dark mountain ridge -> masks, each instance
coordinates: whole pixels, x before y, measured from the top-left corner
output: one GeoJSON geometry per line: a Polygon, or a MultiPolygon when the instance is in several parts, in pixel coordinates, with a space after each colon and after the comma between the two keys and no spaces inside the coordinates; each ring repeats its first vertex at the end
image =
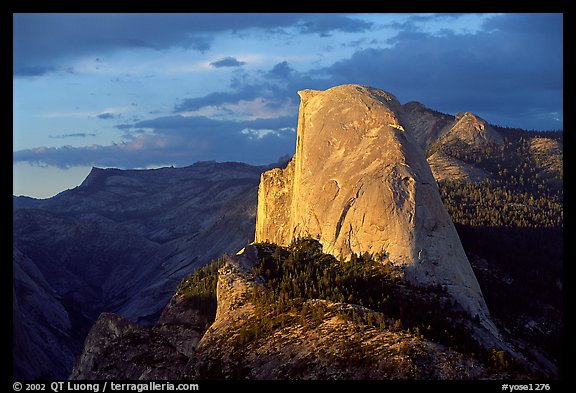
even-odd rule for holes
{"type": "Polygon", "coordinates": [[[66,377],[90,327],[102,310],[114,312],[143,324],[150,324],[156,321],[179,281],[198,267],[226,253],[233,253],[253,239],[256,192],[260,173],[270,167],[256,167],[240,163],[201,162],[185,168],[164,168],[153,170],[94,169],[80,186],[44,200],[16,199],[26,201],[24,208],[15,203],[13,216],[14,234],[14,267],[16,272],[34,270],[34,274],[14,275],[14,314],[18,316],[14,330],[24,338],[14,341],[15,377],[31,379],[42,375],[57,379],[66,377]],[[50,331],[60,323],[49,319],[34,304],[48,290],[51,301],[69,323],[55,333],[50,331]],[[48,358],[42,363],[29,362],[36,352],[51,353],[60,353],[48,358]]]}

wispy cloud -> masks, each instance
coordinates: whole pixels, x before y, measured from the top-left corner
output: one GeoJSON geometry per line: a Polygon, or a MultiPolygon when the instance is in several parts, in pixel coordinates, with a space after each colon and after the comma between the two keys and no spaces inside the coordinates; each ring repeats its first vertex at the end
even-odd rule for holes
{"type": "Polygon", "coordinates": [[[44,113],[38,116],[44,118],[82,118],[93,117],[103,119],[113,119],[120,118],[121,114],[130,112],[134,110],[134,108],[130,106],[124,107],[115,107],[105,108],[104,110],[96,111],[83,111],[61,112],[52,112],[44,113]]]}
{"type": "Polygon", "coordinates": [[[290,98],[279,98],[279,99],[259,97],[253,100],[243,100],[233,103],[227,103],[205,106],[193,111],[187,111],[179,113],[184,117],[197,116],[204,116],[215,119],[224,120],[245,120],[268,119],[290,116],[298,112],[298,103],[290,98]]]}
{"type": "Polygon", "coordinates": [[[210,63],[210,67],[211,66],[215,68],[232,67],[239,67],[245,64],[245,62],[241,61],[240,61],[234,57],[229,56],[224,58],[210,63]]]}
{"type": "Polygon", "coordinates": [[[89,137],[93,137],[97,135],[94,133],[71,133],[69,134],[65,134],[49,135],[49,138],[53,138],[57,139],[64,138],[78,138],[78,137],[82,138],[89,137]]]}
{"type": "Polygon", "coordinates": [[[327,34],[335,31],[346,32],[362,32],[370,29],[373,25],[373,23],[363,20],[341,15],[332,15],[326,14],[317,18],[303,22],[299,25],[301,33],[306,34],[310,33],[327,34]]]}

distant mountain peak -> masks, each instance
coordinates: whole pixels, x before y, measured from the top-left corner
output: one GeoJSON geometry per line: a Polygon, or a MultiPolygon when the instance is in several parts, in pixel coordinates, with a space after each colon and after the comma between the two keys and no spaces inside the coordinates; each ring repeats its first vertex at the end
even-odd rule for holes
{"type": "Polygon", "coordinates": [[[455,123],[452,127],[446,134],[445,142],[454,139],[462,141],[470,145],[478,146],[487,142],[493,142],[497,144],[503,143],[503,136],[499,133],[482,118],[470,112],[459,112],[455,118],[455,123]]]}
{"type": "Polygon", "coordinates": [[[123,170],[116,168],[105,168],[93,167],[88,175],[80,185],[79,187],[84,187],[93,186],[103,181],[109,174],[121,172],[123,170]]]}
{"type": "Polygon", "coordinates": [[[423,103],[416,101],[409,101],[402,105],[405,111],[406,110],[428,110],[430,109],[423,104],[423,103]]]}

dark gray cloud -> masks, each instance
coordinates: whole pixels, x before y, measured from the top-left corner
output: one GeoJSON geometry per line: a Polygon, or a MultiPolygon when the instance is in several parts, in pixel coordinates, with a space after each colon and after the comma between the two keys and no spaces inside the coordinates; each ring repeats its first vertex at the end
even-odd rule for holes
{"type": "Polygon", "coordinates": [[[50,135],[49,138],[53,138],[57,139],[64,138],[72,138],[83,137],[81,138],[95,136],[97,135],[93,133],[69,133],[71,134],[66,134],[50,135]]]}
{"type": "Polygon", "coordinates": [[[239,161],[254,164],[265,164],[276,162],[279,156],[294,153],[296,117],[286,117],[271,119],[259,119],[251,121],[223,121],[200,117],[168,116],[121,126],[127,139],[122,143],[105,146],[95,145],[83,147],[45,147],[22,150],[13,153],[14,162],[24,161],[63,168],[86,165],[111,166],[124,168],[145,167],[151,165],[170,165],[185,166],[200,160],[239,161]]]}
{"type": "Polygon", "coordinates": [[[233,92],[219,92],[211,93],[207,95],[199,97],[183,99],[180,103],[175,106],[175,111],[179,112],[188,111],[194,111],[207,106],[219,106],[227,104],[236,103],[242,100],[252,100],[258,97],[262,89],[255,86],[244,86],[241,91],[233,92]]]}
{"type": "Polygon", "coordinates": [[[369,30],[374,24],[370,22],[339,15],[326,14],[319,17],[307,21],[300,24],[300,32],[305,34],[309,33],[328,34],[333,31],[350,32],[360,32],[369,30]]]}
{"type": "Polygon", "coordinates": [[[564,127],[562,122],[553,118],[562,118],[563,96],[563,64],[562,15],[555,14],[545,15],[520,14],[495,16],[485,21],[485,31],[477,34],[457,34],[445,32],[439,37],[414,30],[404,30],[390,40],[391,48],[369,48],[356,51],[350,58],[339,61],[330,66],[300,73],[285,61],[277,64],[269,70],[261,73],[262,78],[258,81],[249,78],[235,79],[231,85],[232,91],[211,93],[205,96],[185,99],[176,107],[176,111],[195,110],[207,105],[222,106],[261,97],[280,104],[288,99],[297,100],[296,91],[304,89],[323,89],[346,83],[361,83],[386,90],[397,96],[401,102],[416,100],[433,109],[453,114],[462,111],[472,111],[494,124],[532,129],[556,129],[564,127]]]}
{"type": "Polygon", "coordinates": [[[116,115],[112,113],[106,112],[99,114],[96,116],[101,119],[115,119],[121,116],[117,115],[116,115]]]}
{"type": "Polygon", "coordinates": [[[18,66],[14,66],[14,76],[28,77],[41,76],[51,72],[55,71],[55,67],[51,66],[33,65],[22,65],[18,66]]]}
{"type": "Polygon", "coordinates": [[[460,111],[474,111],[492,123],[519,127],[549,129],[562,127],[562,123],[553,120],[553,112],[562,113],[563,81],[562,75],[563,63],[562,16],[557,14],[540,16],[523,14],[496,16],[487,20],[485,33],[460,35],[446,33],[439,37],[413,31],[404,31],[390,41],[396,45],[387,49],[368,49],[356,52],[351,58],[340,61],[322,70],[336,84],[354,82],[375,86],[393,93],[402,101],[417,100],[436,110],[452,113],[460,111]]]}
{"type": "Polygon", "coordinates": [[[128,14],[111,13],[105,14],[59,14],[53,13],[36,14],[29,13],[13,15],[14,76],[40,75],[50,70],[58,70],[58,63],[64,59],[97,54],[99,58],[108,52],[126,48],[149,48],[159,50],[178,47],[201,51],[210,50],[215,34],[227,31],[239,32],[246,29],[257,28],[266,30],[268,35],[286,28],[295,27],[305,34],[327,34],[334,31],[356,32],[369,29],[371,24],[355,18],[338,14],[241,14],[193,14],[146,13],[128,14]]]}
{"type": "Polygon", "coordinates": [[[293,70],[289,65],[287,61],[283,61],[283,62],[276,64],[268,73],[269,76],[276,78],[288,78],[292,75],[293,70]]]}
{"type": "Polygon", "coordinates": [[[240,61],[233,57],[229,56],[224,58],[217,61],[211,62],[210,65],[211,66],[215,68],[230,67],[237,67],[241,66],[245,64],[245,62],[240,61]]]}
{"type": "Polygon", "coordinates": [[[338,84],[328,77],[324,71],[313,70],[309,72],[297,72],[286,60],[275,65],[269,70],[261,72],[263,79],[255,80],[248,78],[239,78],[233,79],[231,84],[232,92],[217,92],[198,97],[184,99],[175,106],[175,112],[194,111],[207,106],[213,106],[218,107],[225,111],[227,105],[237,104],[241,101],[248,101],[263,98],[268,109],[275,109],[289,101],[294,102],[298,101],[297,91],[305,89],[326,89],[338,84]]]}

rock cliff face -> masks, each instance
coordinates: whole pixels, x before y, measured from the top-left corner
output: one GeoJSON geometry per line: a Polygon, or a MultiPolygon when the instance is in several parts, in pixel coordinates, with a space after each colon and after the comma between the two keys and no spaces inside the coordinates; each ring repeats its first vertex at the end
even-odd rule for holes
{"type": "Polygon", "coordinates": [[[352,253],[385,253],[394,265],[402,267],[407,280],[419,286],[444,286],[457,302],[472,316],[478,315],[484,326],[496,334],[480,289],[451,220],[443,205],[433,176],[421,149],[401,121],[402,107],[394,96],[381,90],[357,85],[344,85],[321,91],[306,90],[299,92],[301,99],[296,150],[296,154],[285,169],[275,169],[262,174],[258,195],[258,206],[255,238],[258,243],[268,241],[283,245],[289,244],[294,238],[310,236],[321,241],[325,251],[336,256],[348,257],[352,253]]]}
{"type": "Polygon", "coordinates": [[[78,358],[70,378],[95,380],[100,379],[180,379],[193,377],[190,359],[194,359],[194,351],[207,326],[214,320],[191,307],[185,299],[174,296],[166,307],[157,324],[152,328],[144,328],[113,313],[102,313],[88,334],[82,354],[78,358]]]}

